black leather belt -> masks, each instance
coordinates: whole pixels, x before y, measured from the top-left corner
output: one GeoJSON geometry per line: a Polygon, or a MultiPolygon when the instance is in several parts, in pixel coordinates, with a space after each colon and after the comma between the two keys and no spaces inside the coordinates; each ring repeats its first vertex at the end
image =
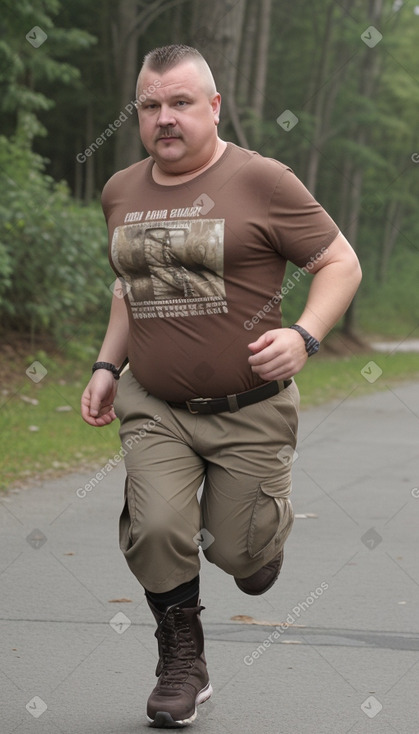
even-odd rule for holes
{"type": "Polygon", "coordinates": [[[239,393],[217,398],[209,398],[197,397],[182,403],[168,402],[171,407],[188,410],[193,414],[213,414],[223,412],[235,412],[242,408],[264,400],[277,394],[292,383],[292,379],[283,381],[275,381],[269,382],[255,388],[239,393]]]}

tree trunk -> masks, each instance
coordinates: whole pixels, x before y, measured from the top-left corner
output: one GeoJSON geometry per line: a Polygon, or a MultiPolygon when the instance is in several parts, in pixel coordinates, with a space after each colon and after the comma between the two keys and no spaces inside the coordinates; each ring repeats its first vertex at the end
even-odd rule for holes
{"type": "Polygon", "coordinates": [[[193,16],[191,34],[194,44],[206,59],[213,73],[218,90],[224,99],[220,127],[220,135],[225,136],[227,131],[232,127],[241,141],[245,139],[237,113],[236,102],[236,90],[238,74],[238,63],[245,7],[245,0],[214,0],[211,4],[207,3],[203,4],[199,13],[193,16]]]}
{"type": "Polygon", "coordinates": [[[395,245],[398,236],[400,232],[404,214],[404,208],[400,201],[392,199],[389,204],[389,208],[387,215],[383,241],[378,271],[378,280],[381,285],[385,283],[387,274],[389,261],[395,245]]]}
{"type": "MultiPolygon", "coordinates": [[[[74,196],[77,201],[80,202],[82,201],[83,193],[83,164],[77,162],[75,167],[74,174],[74,196]]],[[[79,141],[81,142],[77,142],[76,149],[74,155],[75,159],[79,151],[83,149],[83,140],[79,141]]]]}
{"type": "Polygon", "coordinates": [[[180,4],[172,9],[171,13],[172,17],[171,27],[172,31],[172,39],[173,43],[183,43],[185,35],[184,24],[182,20],[183,8],[180,4]]]}
{"type": "Polygon", "coordinates": [[[250,2],[247,6],[243,29],[241,48],[239,59],[240,59],[240,73],[237,77],[237,98],[239,109],[248,107],[249,99],[250,100],[253,81],[253,61],[256,45],[256,39],[258,28],[258,6],[257,2],[250,2]]]}
{"type": "Polygon", "coordinates": [[[353,170],[352,162],[348,156],[346,156],[343,163],[343,168],[341,178],[341,183],[339,199],[340,204],[337,219],[338,225],[343,232],[346,232],[349,221],[349,205],[350,183],[352,175],[352,168],[353,170]]]}
{"type": "Polygon", "coordinates": [[[272,0],[261,0],[260,5],[260,12],[258,36],[258,45],[255,63],[255,69],[253,89],[253,93],[251,103],[251,107],[257,118],[262,119],[265,98],[268,58],[270,28],[272,5],[272,0]]]}
{"type": "MultiPolygon", "coordinates": [[[[309,154],[305,181],[305,185],[315,197],[319,164],[321,153],[321,140],[328,137],[325,127],[324,114],[324,109],[327,99],[328,89],[326,85],[326,79],[329,75],[331,48],[331,41],[333,26],[333,16],[335,8],[334,0],[330,4],[327,10],[324,32],[321,41],[321,52],[316,77],[314,98],[315,102],[313,111],[314,119],[314,132],[309,154]]],[[[337,88],[334,94],[336,96],[337,88]]]]}
{"type": "Polygon", "coordinates": [[[114,64],[116,75],[116,85],[120,91],[118,116],[122,111],[127,117],[117,132],[115,151],[115,166],[117,170],[126,167],[140,159],[142,152],[142,148],[138,128],[138,118],[135,110],[129,112],[125,111],[126,106],[135,99],[136,83],[141,63],[139,63],[139,38],[146,34],[149,27],[159,16],[184,4],[187,0],[156,0],[152,2],[135,0],[119,0],[116,23],[114,27],[113,42],[114,64]]]}
{"type": "MultiPolygon", "coordinates": [[[[95,183],[94,174],[94,155],[87,157],[85,164],[85,182],[84,201],[87,205],[91,202],[94,194],[95,183]]],[[[93,110],[93,103],[89,102],[87,107],[86,118],[86,149],[94,139],[93,110]]]]}
{"type": "MultiPolygon", "coordinates": [[[[349,220],[347,231],[347,237],[353,248],[357,250],[357,240],[362,189],[364,174],[364,167],[360,164],[355,171],[352,181],[350,197],[349,220]]],[[[360,67],[359,86],[360,95],[372,100],[381,68],[381,56],[376,53],[371,54],[371,48],[365,48],[363,60],[360,67]]],[[[369,18],[373,26],[380,26],[383,10],[383,0],[369,0],[369,18]]],[[[350,335],[353,331],[355,320],[355,301],[352,302],[344,317],[343,332],[350,335]]],[[[358,131],[355,136],[355,141],[360,148],[367,144],[367,135],[365,126],[359,126],[358,131]]]]}
{"type": "Polygon", "coordinates": [[[119,92],[119,108],[117,115],[124,112],[128,120],[123,120],[121,126],[116,133],[114,166],[116,170],[122,169],[140,159],[140,146],[137,115],[135,110],[129,114],[125,111],[126,105],[135,98],[135,88],[138,71],[138,31],[133,31],[137,20],[138,8],[137,0],[120,0],[117,12],[116,30],[114,45],[114,54],[117,88],[119,92]]]}

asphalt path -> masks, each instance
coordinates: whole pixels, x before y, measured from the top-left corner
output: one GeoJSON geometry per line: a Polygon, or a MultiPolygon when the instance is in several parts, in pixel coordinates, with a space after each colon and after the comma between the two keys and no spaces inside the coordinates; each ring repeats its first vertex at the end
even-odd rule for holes
{"type": "MultiPolygon", "coordinates": [[[[356,397],[356,390],[344,400],[301,412],[298,450],[294,463],[293,502],[296,520],[287,544],[283,569],[276,585],[262,597],[248,597],[239,591],[230,577],[202,559],[202,598],[207,660],[214,692],[212,698],[200,707],[197,720],[188,730],[197,734],[371,734],[419,734],[419,562],[418,540],[419,498],[419,383],[385,387],[382,392],[356,397]]],[[[141,589],[128,569],[118,547],[117,523],[122,501],[124,473],[120,464],[92,486],[92,476],[76,474],[8,494],[0,501],[0,617],[2,648],[0,662],[0,730],[2,734],[131,734],[151,731],[145,720],[145,702],[155,682],[156,648],[153,622],[141,589]]],[[[376,377],[366,370],[367,382],[376,377]]]]}

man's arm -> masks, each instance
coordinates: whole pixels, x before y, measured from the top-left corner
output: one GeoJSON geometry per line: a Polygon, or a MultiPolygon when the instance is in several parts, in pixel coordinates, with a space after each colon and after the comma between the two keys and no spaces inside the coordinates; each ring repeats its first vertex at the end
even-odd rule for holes
{"type": "MultiPolygon", "coordinates": [[[[118,383],[110,371],[103,369],[98,369],[92,376],[81,398],[81,413],[84,420],[91,425],[97,427],[109,424],[116,418],[113,408],[113,401],[115,397],[118,383]]],[[[127,356],[128,336],[129,325],[127,309],[123,298],[119,298],[114,294],[112,301],[109,323],[107,330],[97,361],[109,362],[119,367],[127,356]]]]}
{"type": "MultiPolygon", "coordinates": [[[[362,276],[358,259],[353,249],[343,235],[339,233],[320,259],[313,263],[310,271],[314,276],[304,310],[297,322],[301,326],[319,341],[329,332],[348,308],[358,288],[362,276]]],[[[287,379],[298,373],[308,359],[303,338],[293,329],[275,329],[264,333],[257,341],[248,345],[253,354],[249,359],[252,370],[264,380],[287,379]]]]}

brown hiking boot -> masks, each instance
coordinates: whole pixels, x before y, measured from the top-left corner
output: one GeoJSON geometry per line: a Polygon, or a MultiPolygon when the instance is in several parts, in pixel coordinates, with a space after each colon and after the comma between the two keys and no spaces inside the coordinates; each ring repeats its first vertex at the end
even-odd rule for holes
{"type": "Polygon", "coordinates": [[[203,606],[187,607],[171,606],[164,612],[159,611],[148,601],[149,605],[158,625],[155,635],[158,641],[159,659],[156,670],[158,681],[148,700],[147,707],[147,718],[151,726],[162,728],[172,728],[185,726],[193,722],[197,714],[197,705],[208,699],[213,692],[209,680],[204,653],[204,639],[200,616],[203,606]]]}
{"type": "Polygon", "coordinates": [[[261,595],[272,587],[279,576],[283,561],[284,553],[282,548],[281,551],[268,563],[256,572],[250,576],[245,578],[235,578],[235,581],[240,590],[249,595],[261,595]]]}

